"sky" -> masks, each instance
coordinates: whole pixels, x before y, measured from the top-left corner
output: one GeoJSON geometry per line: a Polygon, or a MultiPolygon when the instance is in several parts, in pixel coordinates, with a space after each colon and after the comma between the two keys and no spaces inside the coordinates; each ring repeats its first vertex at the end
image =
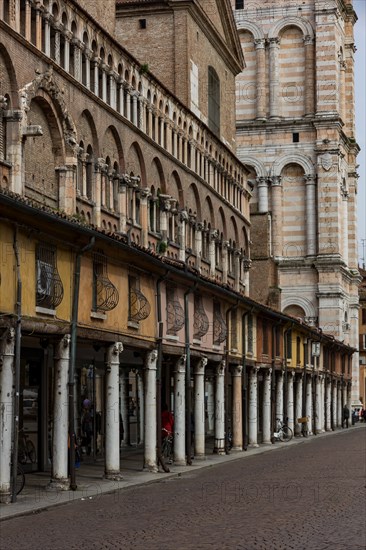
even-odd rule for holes
{"type": "Polygon", "coordinates": [[[359,260],[360,264],[366,264],[366,0],[354,0],[354,8],[358,16],[358,20],[355,26],[355,42],[357,49],[355,56],[355,81],[356,103],[356,141],[362,149],[357,158],[358,167],[357,171],[360,176],[358,182],[358,230],[359,260]],[[362,247],[362,241],[364,241],[364,247],[362,247]]]}

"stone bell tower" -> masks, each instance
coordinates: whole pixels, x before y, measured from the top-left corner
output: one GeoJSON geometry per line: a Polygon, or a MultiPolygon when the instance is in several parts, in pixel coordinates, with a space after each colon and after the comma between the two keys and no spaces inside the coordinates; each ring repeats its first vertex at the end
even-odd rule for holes
{"type": "MultiPolygon", "coordinates": [[[[250,168],[253,191],[251,207],[253,265],[250,286],[253,297],[303,320],[358,348],[358,287],[360,279],[357,267],[357,227],[356,210],[357,188],[356,158],[359,150],[355,137],[354,112],[354,43],[353,28],[357,18],[351,0],[304,0],[300,3],[287,0],[233,1],[232,6],[247,66],[236,81],[237,155],[250,168]]],[[[353,354],[353,401],[358,400],[358,353],[353,354]]]]}

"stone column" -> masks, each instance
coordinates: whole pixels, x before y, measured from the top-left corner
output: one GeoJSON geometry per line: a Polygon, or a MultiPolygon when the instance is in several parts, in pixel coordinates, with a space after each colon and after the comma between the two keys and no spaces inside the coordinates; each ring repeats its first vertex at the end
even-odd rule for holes
{"type": "MultiPolygon", "coordinates": [[[[70,72],[70,44],[72,37],[72,33],[68,31],[64,31],[64,68],[66,72],[70,72]]],[[[89,70],[89,89],[90,87],[90,68],[89,70]]],[[[90,65],[90,60],[89,63],[90,65]]]]}
{"type": "Polygon", "coordinates": [[[29,0],[25,0],[25,36],[26,40],[31,41],[31,7],[30,2],[29,0]]]}
{"type": "Polygon", "coordinates": [[[232,370],[233,391],[232,398],[232,423],[233,445],[233,450],[237,451],[241,451],[243,448],[243,438],[242,415],[242,371],[243,367],[239,365],[240,366],[234,366],[232,370]]]}
{"type": "Polygon", "coordinates": [[[327,379],[326,384],[325,390],[326,394],[326,409],[325,413],[326,417],[326,431],[331,431],[331,383],[330,379],[327,379]]]}
{"type": "Polygon", "coordinates": [[[203,224],[200,222],[196,222],[195,231],[195,241],[196,263],[196,268],[199,269],[201,264],[202,252],[202,238],[203,224]]]}
{"type": "Polygon", "coordinates": [[[144,394],[143,379],[142,375],[139,371],[137,374],[137,391],[139,406],[139,417],[137,420],[139,423],[140,428],[139,429],[140,440],[139,443],[142,443],[144,439],[144,394]]]}
{"type": "Polygon", "coordinates": [[[276,37],[269,40],[269,65],[270,85],[270,119],[280,119],[279,96],[280,92],[279,71],[279,63],[278,56],[279,58],[280,37],[276,37]]]}
{"type": "Polygon", "coordinates": [[[156,381],[157,359],[158,355],[157,350],[153,350],[147,353],[145,364],[145,418],[144,427],[145,431],[144,436],[144,469],[154,472],[158,472],[157,463],[157,451],[156,447],[157,441],[157,426],[156,403],[156,381]]]}
{"type": "Polygon", "coordinates": [[[306,411],[306,415],[308,418],[308,430],[309,436],[312,432],[312,419],[313,415],[312,404],[312,375],[308,374],[307,376],[306,391],[306,400],[305,405],[306,411]]]}
{"type": "Polygon", "coordinates": [[[149,222],[149,200],[148,200],[151,195],[150,188],[140,189],[140,214],[141,236],[141,245],[147,248],[148,244],[149,222]]]}
{"type": "Polygon", "coordinates": [[[138,99],[137,92],[133,92],[135,93],[132,93],[132,123],[137,126],[138,126],[138,109],[137,105],[138,103],[138,99]]]}
{"type": "Polygon", "coordinates": [[[348,265],[348,234],[349,230],[348,217],[348,202],[349,194],[346,188],[342,188],[341,192],[342,202],[342,251],[343,261],[348,265]]]}
{"type": "Polygon", "coordinates": [[[321,376],[321,390],[320,411],[320,426],[321,432],[325,432],[325,378],[323,374],[321,376]]]}
{"type": "Polygon", "coordinates": [[[50,37],[51,39],[50,19],[50,15],[49,13],[45,13],[43,17],[44,17],[44,52],[46,56],[50,57],[50,53],[51,47],[50,49],[51,42],[50,37]]]}
{"type": "Polygon", "coordinates": [[[124,431],[124,436],[122,442],[122,446],[127,446],[130,444],[129,431],[128,402],[129,400],[128,389],[128,384],[129,382],[128,377],[128,373],[124,370],[122,370],[120,375],[119,384],[119,394],[120,410],[124,431]]]}
{"type": "Polygon", "coordinates": [[[216,268],[216,240],[218,237],[218,231],[216,230],[211,230],[209,238],[209,251],[210,273],[211,277],[215,274],[216,268]]]}
{"type": "Polygon", "coordinates": [[[116,78],[119,76],[115,74],[114,71],[110,71],[108,75],[109,80],[110,96],[110,106],[114,109],[116,110],[117,102],[117,89],[116,78]]]}
{"type": "Polygon", "coordinates": [[[36,22],[35,20],[36,30],[36,38],[35,45],[40,51],[42,47],[42,20],[41,11],[39,7],[40,6],[36,6],[35,10],[35,14],[36,22]]]}
{"type": "Polygon", "coordinates": [[[179,222],[178,227],[178,236],[180,248],[179,249],[179,259],[184,262],[185,262],[186,252],[186,226],[188,219],[188,215],[186,210],[183,210],[179,213],[178,218],[179,222]]]}
{"type": "Polygon", "coordinates": [[[100,58],[96,57],[91,61],[94,66],[94,77],[93,90],[95,95],[98,96],[99,96],[99,59],[100,58]]]}
{"type": "Polygon", "coordinates": [[[311,36],[307,35],[304,37],[305,57],[305,79],[306,85],[304,89],[305,93],[305,116],[309,117],[313,116],[315,110],[314,103],[314,73],[315,75],[314,66],[315,68],[314,59],[314,40],[311,36]]]}
{"type": "Polygon", "coordinates": [[[76,182],[77,164],[75,159],[75,164],[67,164],[58,168],[57,169],[59,177],[59,208],[71,215],[75,212],[76,200],[76,182]]]}
{"type": "Polygon", "coordinates": [[[130,122],[131,120],[131,91],[130,93],[131,87],[128,85],[126,85],[126,117],[130,122]]]}
{"type": "Polygon", "coordinates": [[[224,359],[218,365],[216,368],[216,381],[215,404],[215,442],[214,453],[219,454],[225,454],[225,403],[224,386],[225,370],[226,364],[224,359]]]}
{"type": "Polygon", "coordinates": [[[347,386],[346,382],[343,381],[342,384],[342,394],[343,398],[342,400],[343,404],[342,411],[342,426],[346,425],[344,424],[343,423],[343,407],[347,405],[347,386]]]}
{"type": "Polygon", "coordinates": [[[108,65],[107,65],[103,62],[102,61],[101,66],[102,82],[101,99],[105,102],[107,102],[107,75],[108,65]]]}
{"type": "Polygon", "coordinates": [[[60,65],[60,60],[61,62],[60,55],[60,40],[61,34],[60,36],[60,31],[57,25],[54,25],[55,39],[55,62],[60,65]]]}
{"type": "Polygon", "coordinates": [[[186,360],[186,355],[183,355],[176,361],[174,375],[174,463],[177,465],[186,465],[186,451],[185,446],[186,426],[185,391],[185,382],[186,360]]]}
{"type": "Polygon", "coordinates": [[[290,371],[288,373],[288,380],[287,403],[287,413],[288,417],[287,424],[289,428],[293,431],[294,429],[294,390],[293,385],[294,387],[294,372],[290,371]]]}
{"type": "Polygon", "coordinates": [[[106,397],[105,410],[106,410],[105,423],[105,478],[112,480],[121,480],[120,467],[120,419],[119,396],[119,355],[123,350],[123,346],[121,342],[117,342],[108,347],[107,356],[105,381],[106,389],[105,393],[106,397]]]}
{"type": "Polygon", "coordinates": [[[263,406],[263,444],[271,444],[271,378],[272,368],[266,370],[264,376],[263,406]]]}
{"type": "Polygon", "coordinates": [[[307,249],[306,251],[307,255],[315,255],[317,251],[316,240],[317,231],[316,214],[316,183],[315,176],[311,174],[304,177],[306,186],[306,243],[307,249]]]}
{"type": "Polygon", "coordinates": [[[298,374],[295,380],[296,380],[296,404],[295,427],[295,435],[300,437],[302,429],[302,424],[300,424],[297,420],[302,417],[302,412],[303,390],[303,376],[302,372],[299,376],[298,374]]]}
{"type": "Polygon", "coordinates": [[[124,116],[124,82],[122,78],[120,78],[119,81],[118,85],[119,103],[119,113],[124,116]]]}
{"type": "Polygon", "coordinates": [[[68,378],[70,355],[70,345],[71,339],[70,335],[65,335],[57,344],[55,348],[54,367],[55,372],[54,389],[53,431],[52,438],[52,468],[51,479],[48,488],[59,490],[69,490],[68,470],[69,448],[68,425],[69,416],[68,401],[68,378]]]}
{"type": "Polygon", "coordinates": [[[281,176],[274,176],[271,178],[272,184],[272,232],[273,254],[276,257],[282,256],[283,252],[282,239],[282,189],[281,176]]]}
{"type": "Polygon", "coordinates": [[[278,374],[277,378],[276,391],[276,418],[278,418],[282,423],[283,419],[283,381],[284,383],[283,371],[279,371],[278,374]]]}
{"type": "Polygon", "coordinates": [[[207,364],[207,357],[201,357],[201,358],[194,368],[194,442],[194,455],[196,459],[205,459],[205,403],[204,382],[205,368],[207,364]]]}
{"type": "Polygon", "coordinates": [[[11,468],[12,434],[14,411],[14,362],[15,340],[15,330],[12,328],[8,328],[0,341],[0,358],[1,362],[0,375],[0,473],[0,503],[8,503],[11,501],[11,468]]]}
{"type": "Polygon", "coordinates": [[[207,430],[207,434],[214,434],[215,407],[214,388],[214,380],[213,376],[209,376],[207,379],[207,425],[208,423],[207,430]]]}
{"type": "Polygon", "coordinates": [[[334,379],[333,381],[332,390],[332,429],[335,430],[337,426],[337,383],[334,379]]]}
{"type": "Polygon", "coordinates": [[[74,38],[72,41],[72,45],[74,49],[74,75],[75,79],[81,82],[81,49],[80,49],[82,45],[78,39],[74,38]]]}
{"type": "Polygon", "coordinates": [[[257,177],[256,179],[258,191],[258,211],[261,213],[268,212],[268,187],[267,178],[265,177],[257,177]]]}
{"type": "Polygon", "coordinates": [[[257,398],[258,382],[257,377],[258,369],[259,368],[255,367],[251,369],[249,379],[249,445],[252,447],[258,447],[257,440],[258,423],[257,414],[257,398]]]}
{"type": "Polygon", "coordinates": [[[230,244],[229,241],[223,241],[222,252],[222,281],[224,284],[227,283],[228,273],[229,264],[228,259],[229,261],[228,255],[229,251],[228,249],[230,244]]]}
{"type": "Polygon", "coordinates": [[[257,67],[256,74],[257,96],[257,111],[256,116],[257,120],[266,120],[266,80],[265,57],[265,38],[254,40],[256,51],[256,57],[257,67]]]}
{"type": "Polygon", "coordinates": [[[119,223],[120,231],[124,233],[127,228],[127,185],[125,179],[122,177],[119,182],[119,190],[118,194],[119,210],[120,215],[119,218],[119,223]]]}
{"type": "Polygon", "coordinates": [[[85,84],[86,88],[90,90],[91,85],[90,80],[90,64],[91,60],[92,52],[86,48],[85,48],[84,52],[85,72],[85,84]]]}
{"type": "Polygon", "coordinates": [[[340,428],[342,427],[342,392],[341,383],[342,382],[338,381],[337,388],[337,427],[340,428]]]}
{"type": "Polygon", "coordinates": [[[319,434],[321,431],[321,419],[320,417],[321,407],[320,403],[321,399],[321,385],[320,376],[319,374],[316,378],[316,401],[315,405],[316,409],[315,414],[315,424],[316,434],[319,434]]]}

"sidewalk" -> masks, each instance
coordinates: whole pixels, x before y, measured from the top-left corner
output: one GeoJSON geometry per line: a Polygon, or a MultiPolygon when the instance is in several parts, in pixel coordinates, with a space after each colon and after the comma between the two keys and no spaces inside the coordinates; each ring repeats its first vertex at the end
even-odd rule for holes
{"type": "MultiPolygon", "coordinates": [[[[143,465],[143,448],[129,448],[121,450],[121,473],[124,478],[120,481],[111,481],[103,479],[104,462],[102,458],[94,462],[84,460],[76,471],[77,491],[48,491],[46,488],[50,478],[50,472],[26,474],[26,485],[14,504],[0,504],[0,521],[15,517],[38,512],[38,511],[80,500],[100,498],[104,494],[111,493],[131,487],[144,485],[176,477],[220,464],[242,459],[267,452],[286,449],[294,445],[305,444],[320,438],[347,433],[347,429],[339,429],[334,432],[326,432],[307,438],[299,437],[286,444],[278,442],[273,445],[261,445],[255,448],[250,448],[246,451],[232,452],[228,455],[222,456],[210,453],[209,444],[205,460],[193,460],[191,466],[179,466],[169,465],[170,473],[159,472],[153,473],[142,471],[143,465]]],[[[351,427],[349,429],[357,429],[366,428],[366,424],[362,423],[351,427]]]]}

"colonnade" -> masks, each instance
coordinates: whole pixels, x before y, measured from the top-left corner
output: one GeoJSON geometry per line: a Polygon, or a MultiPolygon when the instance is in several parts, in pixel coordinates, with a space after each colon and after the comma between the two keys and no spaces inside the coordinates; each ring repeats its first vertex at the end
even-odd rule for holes
{"type": "MultiPolygon", "coordinates": [[[[275,427],[273,415],[287,423],[294,431],[295,436],[300,436],[302,427],[297,419],[308,416],[309,433],[320,433],[342,427],[342,414],[345,403],[350,408],[351,388],[349,383],[328,373],[308,371],[302,372],[286,369],[273,371],[267,366],[247,367],[248,381],[243,376],[243,367],[239,365],[228,365],[225,360],[213,363],[206,357],[192,359],[192,394],[193,398],[194,438],[193,452],[196,459],[204,459],[206,454],[206,436],[212,434],[214,441],[214,453],[221,454],[227,453],[227,429],[231,428],[233,451],[240,451],[248,445],[256,448],[259,443],[272,444],[275,427]],[[243,389],[248,384],[248,398],[247,409],[243,411],[243,389]],[[226,385],[229,375],[230,385],[226,385]],[[271,402],[275,394],[275,403],[271,402]]],[[[104,445],[105,455],[105,479],[121,480],[120,445],[120,418],[125,428],[125,443],[129,443],[128,426],[128,379],[120,365],[120,356],[123,350],[122,342],[115,342],[106,346],[105,375],[105,401],[104,405],[105,423],[104,445]]],[[[52,470],[48,489],[69,490],[68,410],[69,370],[71,340],[69,335],[64,335],[54,346],[53,426],[52,441],[52,470]]],[[[156,378],[158,352],[154,349],[145,353],[144,360],[136,378],[139,406],[138,425],[144,456],[144,469],[154,472],[158,471],[157,448],[157,401],[156,378]]],[[[14,380],[13,368],[15,343],[14,331],[10,328],[1,339],[2,368],[0,372],[1,400],[7,405],[0,410],[0,438],[2,451],[0,465],[0,501],[7,502],[10,498],[11,460],[13,420],[13,400],[3,396],[12,395],[14,380]]],[[[186,355],[175,358],[174,371],[174,396],[172,400],[174,416],[174,461],[178,466],[187,464],[186,371],[186,355]]],[[[98,410],[104,408],[100,402],[98,410]]]]}

